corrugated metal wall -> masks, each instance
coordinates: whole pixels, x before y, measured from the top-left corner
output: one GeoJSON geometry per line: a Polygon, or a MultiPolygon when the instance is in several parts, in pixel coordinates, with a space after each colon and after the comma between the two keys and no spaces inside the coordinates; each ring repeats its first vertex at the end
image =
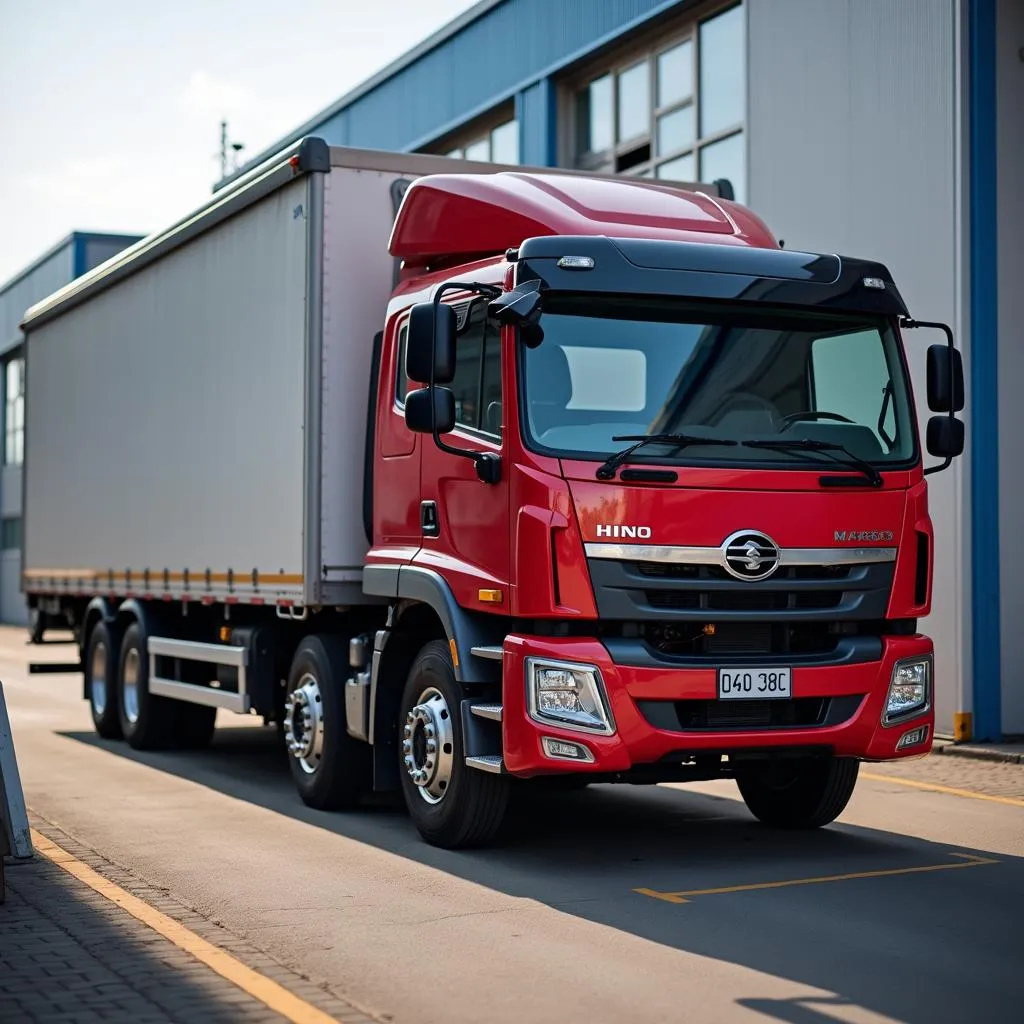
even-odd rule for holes
{"type": "MultiPolygon", "coordinates": [[[[750,204],[788,246],[879,259],[890,267],[914,317],[951,323],[967,353],[966,312],[962,307],[962,237],[958,222],[959,190],[956,0],[748,0],[749,62],[748,125],[750,204]]],[[[939,729],[950,731],[955,710],[970,708],[970,534],[965,509],[966,457],[946,472],[929,478],[931,508],[937,532],[934,612],[921,626],[936,639],[939,729]]],[[[939,338],[919,331],[908,335],[920,415],[924,420],[924,349],[939,338]]]]}
{"type": "MultiPolygon", "coordinates": [[[[631,23],[664,9],[683,4],[664,0],[506,0],[440,46],[353,102],[350,106],[310,133],[324,136],[331,144],[397,150],[417,148],[459,124],[513,96],[516,89],[631,23]]],[[[525,98],[524,116],[530,119],[525,142],[536,153],[539,141],[546,140],[545,101],[534,107],[534,93],[525,98]]]]}

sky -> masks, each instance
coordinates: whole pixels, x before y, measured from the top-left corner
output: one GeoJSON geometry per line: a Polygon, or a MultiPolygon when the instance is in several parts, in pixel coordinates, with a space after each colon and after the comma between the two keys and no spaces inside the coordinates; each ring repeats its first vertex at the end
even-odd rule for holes
{"type": "Polygon", "coordinates": [[[260,152],[475,3],[471,0],[227,0],[0,0],[0,286],[74,229],[146,234],[164,227],[206,200],[219,174],[220,120],[228,120],[230,141],[243,142],[242,158],[260,152]]]}

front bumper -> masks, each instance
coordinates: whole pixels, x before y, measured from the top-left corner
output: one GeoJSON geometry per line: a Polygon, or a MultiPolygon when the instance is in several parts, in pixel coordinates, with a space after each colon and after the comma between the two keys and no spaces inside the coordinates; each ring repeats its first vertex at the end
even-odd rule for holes
{"type": "Polygon", "coordinates": [[[503,648],[503,757],[506,770],[521,777],[555,773],[624,773],[637,766],[683,761],[700,754],[720,754],[802,748],[832,751],[835,755],[878,761],[918,757],[930,751],[934,727],[934,698],[922,710],[886,727],[881,721],[894,666],[900,660],[933,655],[932,640],[921,635],[885,637],[881,661],[823,667],[792,668],[792,699],[829,698],[833,713],[821,716],[821,724],[747,727],[660,728],[651,721],[665,722],[665,716],[651,715],[651,707],[676,707],[679,701],[716,702],[717,676],[715,668],[637,668],[614,664],[605,646],[593,638],[550,638],[510,634],[503,648]],[[529,716],[525,664],[529,656],[596,666],[600,673],[615,726],[614,734],[602,735],[535,721],[529,716]],[[545,752],[545,739],[584,745],[593,760],[557,760],[545,752]],[[902,750],[896,746],[907,731],[926,726],[924,740],[902,750]]]}

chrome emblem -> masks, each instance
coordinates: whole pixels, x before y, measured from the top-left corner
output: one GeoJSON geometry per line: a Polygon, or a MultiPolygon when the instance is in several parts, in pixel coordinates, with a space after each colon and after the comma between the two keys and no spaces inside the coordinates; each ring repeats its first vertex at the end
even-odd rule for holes
{"type": "Polygon", "coordinates": [[[747,581],[756,581],[765,579],[772,575],[778,567],[780,560],[779,548],[771,538],[764,534],[753,530],[741,530],[729,536],[722,545],[722,564],[726,571],[736,578],[747,581]]]}

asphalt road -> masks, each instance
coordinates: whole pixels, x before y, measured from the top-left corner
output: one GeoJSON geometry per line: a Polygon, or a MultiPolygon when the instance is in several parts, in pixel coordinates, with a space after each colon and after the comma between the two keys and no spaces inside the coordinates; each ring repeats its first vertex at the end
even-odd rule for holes
{"type": "Polygon", "coordinates": [[[23,630],[0,630],[0,671],[10,707],[26,797],[33,811],[71,836],[377,1016],[403,1024],[574,1024],[753,1021],[799,1024],[1024,1020],[1024,767],[934,756],[916,764],[870,766],[857,792],[837,825],[808,835],[776,834],[754,823],[730,781],[686,787],[603,787],[523,806],[510,822],[503,847],[465,854],[434,850],[420,841],[399,805],[385,804],[355,813],[325,815],[302,806],[271,732],[224,714],[212,749],[198,754],[141,754],[94,737],[77,675],[27,675],[28,660],[68,659],[73,647],[27,647],[23,630]],[[989,801],[908,785],[914,781],[995,796],[989,801]]]}

